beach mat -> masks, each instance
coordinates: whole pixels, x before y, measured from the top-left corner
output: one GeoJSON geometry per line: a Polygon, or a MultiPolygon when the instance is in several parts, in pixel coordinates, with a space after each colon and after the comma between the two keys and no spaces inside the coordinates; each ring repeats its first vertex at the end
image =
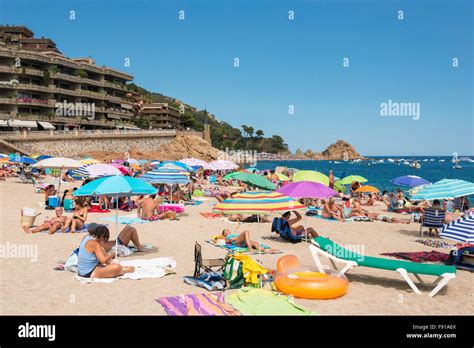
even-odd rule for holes
{"type": "Polygon", "coordinates": [[[413,242],[415,242],[423,244],[423,245],[435,248],[451,248],[455,247],[455,244],[451,244],[447,242],[439,240],[427,239],[418,239],[413,242]]]}
{"type": "Polygon", "coordinates": [[[168,316],[239,316],[242,314],[226,302],[223,292],[212,292],[214,293],[190,294],[184,294],[176,296],[161,297],[161,298],[154,300],[163,306],[168,316]]]}
{"type": "Polygon", "coordinates": [[[95,283],[111,283],[119,279],[125,279],[136,280],[150,278],[160,278],[166,275],[176,273],[176,261],[170,257],[160,257],[162,258],[146,259],[122,260],[119,262],[122,266],[135,267],[135,271],[131,273],[126,273],[120,277],[112,278],[86,278],[82,277],[77,274],[74,277],[80,282],[84,284],[95,283]]]}
{"type": "MultiPolygon", "coordinates": [[[[119,216],[117,221],[121,224],[129,225],[138,224],[142,224],[150,222],[153,222],[150,220],[144,220],[140,218],[135,215],[130,215],[126,216],[119,216]]],[[[115,222],[117,217],[113,216],[111,217],[105,217],[100,219],[100,220],[104,221],[108,221],[115,222]]]]}
{"type": "Polygon", "coordinates": [[[233,307],[238,310],[244,315],[268,315],[272,316],[279,315],[289,315],[293,316],[308,315],[314,315],[316,314],[307,309],[294,303],[293,299],[287,296],[266,290],[246,287],[240,289],[235,293],[226,296],[226,301],[233,307]]]}
{"type": "Polygon", "coordinates": [[[439,252],[434,250],[430,252],[423,251],[419,252],[402,252],[382,253],[379,255],[394,257],[400,259],[406,260],[419,263],[426,262],[440,262],[444,263],[449,259],[449,254],[439,252]]]}
{"type": "MultiPolygon", "coordinates": [[[[273,250],[272,252],[268,251],[261,252],[257,251],[249,251],[247,247],[244,247],[231,245],[225,244],[227,245],[219,245],[215,243],[212,239],[208,239],[210,240],[206,240],[206,242],[212,245],[225,250],[231,253],[241,253],[251,255],[266,253],[269,254],[278,254],[283,253],[282,251],[278,250],[273,250]]],[[[260,246],[265,249],[273,249],[270,246],[263,244],[260,243],[260,246]]]]}

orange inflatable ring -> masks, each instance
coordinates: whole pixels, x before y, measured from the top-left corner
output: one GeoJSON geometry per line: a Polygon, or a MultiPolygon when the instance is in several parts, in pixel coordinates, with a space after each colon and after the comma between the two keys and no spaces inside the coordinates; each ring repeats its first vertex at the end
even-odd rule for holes
{"type": "Polygon", "coordinates": [[[293,255],[287,255],[277,259],[277,273],[275,279],[275,284],[279,291],[283,293],[292,295],[299,298],[316,299],[330,299],[339,297],[343,295],[347,292],[349,283],[347,279],[342,273],[330,270],[325,270],[323,274],[315,267],[301,267],[297,257],[293,255]]]}

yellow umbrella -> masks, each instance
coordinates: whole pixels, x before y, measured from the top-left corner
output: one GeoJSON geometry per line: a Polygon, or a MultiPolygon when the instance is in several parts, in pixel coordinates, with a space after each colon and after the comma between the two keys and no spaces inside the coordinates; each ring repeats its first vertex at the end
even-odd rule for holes
{"type": "Polygon", "coordinates": [[[368,185],[364,186],[362,186],[358,188],[355,192],[368,193],[375,193],[379,192],[379,188],[378,190],[376,187],[368,185]]]}
{"type": "Polygon", "coordinates": [[[101,163],[101,162],[95,159],[91,158],[85,158],[87,159],[83,159],[79,160],[80,163],[84,165],[94,164],[98,164],[101,163]]]}
{"type": "Polygon", "coordinates": [[[281,173],[276,173],[276,176],[277,174],[279,180],[282,181],[290,181],[291,179],[287,176],[281,173]]]}

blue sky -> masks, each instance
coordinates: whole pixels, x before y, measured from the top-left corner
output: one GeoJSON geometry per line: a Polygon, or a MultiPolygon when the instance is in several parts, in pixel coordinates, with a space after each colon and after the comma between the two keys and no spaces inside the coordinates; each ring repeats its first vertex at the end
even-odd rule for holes
{"type": "Polygon", "coordinates": [[[245,123],[263,131],[267,135],[280,134],[294,151],[298,148],[320,151],[337,139],[345,139],[364,155],[450,155],[454,152],[474,155],[473,76],[473,0],[343,1],[236,1],[215,0],[171,1],[133,0],[127,1],[50,1],[0,0],[0,24],[26,24],[36,35],[52,38],[64,54],[71,57],[92,56],[99,65],[106,65],[134,74],[135,83],[151,90],[175,97],[200,108],[206,106],[211,113],[237,127],[245,123]],[[380,117],[380,104],[389,100],[420,103],[420,119],[416,121],[409,117],[380,117]],[[459,58],[459,67],[452,68],[452,57],[459,58]],[[185,10],[185,21],[178,20],[179,10],[185,10]],[[349,68],[343,68],[343,57],[349,57],[349,68]],[[397,20],[398,10],[404,11],[404,21],[397,20]],[[76,20],[69,20],[69,10],[75,10],[76,20]],[[290,9],[295,12],[295,20],[287,20],[290,9]],[[124,67],[125,57],[131,58],[131,67],[124,67]],[[235,69],[233,61],[238,56],[241,66],[235,69]],[[294,105],[295,115],[288,114],[289,105],[294,105]]]}

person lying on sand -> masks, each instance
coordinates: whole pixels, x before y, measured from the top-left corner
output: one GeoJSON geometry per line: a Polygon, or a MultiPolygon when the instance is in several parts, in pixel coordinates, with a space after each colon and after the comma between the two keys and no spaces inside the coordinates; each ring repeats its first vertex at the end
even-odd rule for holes
{"type": "MultiPolygon", "coordinates": [[[[140,242],[137,229],[129,225],[126,225],[119,234],[117,240],[117,244],[127,246],[132,242],[138,252],[144,252],[149,250],[143,246],[140,242]]],[[[115,240],[110,240],[104,244],[104,249],[108,252],[115,246],[116,242],[115,240]]],[[[93,222],[88,225],[88,232],[94,231],[98,227],[103,225],[93,222]]]]}
{"type": "Polygon", "coordinates": [[[24,227],[23,226],[23,230],[27,233],[36,233],[48,230],[48,234],[54,234],[57,230],[61,229],[66,222],[66,218],[63,214],[63,208],[61,207],[57,207],[56,206],[55,211],[56,216],[40,225],[40,226],[32,228],[24,227]]]}
{"type": "Polygon", "coordinates": [[[259,216],[261,217],[257,217],[257,215],[245,214],[233,214],[228,218],[230,221],[239,222],[249,223],[260,222],[270,222],[269,216],[264,215],[259,216]]]}
{"type": "Polygon", "coordinates": [[[260,246],[260,244],[254,241],[250,240],[250,231],[246,230],[240,233],[233,233],[228,229],[224,229],[222,232],[222,236],[225,238],[226,244],[231,244],[236,246],[247,247],[249,251],[256,250],[263,252],[272,252],[274,249],[265,249],[260,246]]]}
{"type": "Polygon", "coordinates": [[[387,222],[390,223],[395,223],[410,224],[410,221],[406,221],[393,217],[384,214],[378,213],[367,213],[364,215],[370,218],[370,219],[387,222]]]}
{"type": "Polygon", "coordinates": [[[303,225],[293,226],[302,219],[302,217],[300,213],[296,211],[293,211],[296,217],[292,219],[290,219],[291,213],[289,210],[282,215],[282,218],[288,221],[288,225],[290,226],[292,234],[297,237],[300,236],[304,236],[308,238],[315,238],[319,236],[319,235],[312,227],[308,227],[306,230],[303,225]]]}
{"type": "Polygon", "coordinates": [[[100,225],[90,230],[89,234],[80,243],[78,255],[78,275],[82,277],[91,278],[111,278],[123,275],[125,273],[129,273],[135,271],[134,267],[123,267],[119,264],[111,261],[114,257],[114,253],[107,253],[104,247],[109,241],[109,231],[107,227],[102,225],[100,225]]]}
{"type": "Polygon", "coordinates": [[[336,219],[339,221],[345,221],[343,217],[344,213],[341,207],[335,202],[335,199],[336,198],[332,197],[323,205],[322,216],[323,217],[328,219],[332,218],[336,219]]]}

